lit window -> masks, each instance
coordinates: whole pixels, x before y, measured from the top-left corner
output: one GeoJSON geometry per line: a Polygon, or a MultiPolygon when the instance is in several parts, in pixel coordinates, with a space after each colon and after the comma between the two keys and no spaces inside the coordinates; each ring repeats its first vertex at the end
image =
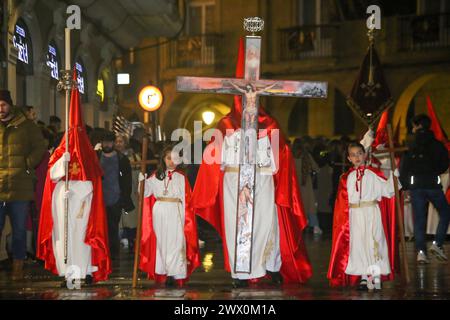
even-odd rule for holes
{"type": "Polygon", "coordinates": [[[98,79],[97,88],[97,95],[100,96],[101,100],[102,103],[104,100],[105,95],[104,88],[104,83],[103,79],[98,79]]]}
{"type": "Polygon", "coordinates": [[[27,64],[29,63],[29,48],[28,43],[27,34],[24,28],[16,24],[16,28],[15,33],[13,37],[13,43],[14,47],[18,50],[18,59],[24,63],[27,64]]]}
{"type": "Polygon", "coordinates": [[[59,80],[59,61],[55,44],[54,44],[52,40],[48,46],[47,61],[47,65],[51,70],[51,77],[56,80],[59,80]]]}
{"type": "Polygon", "coordinates": [[[77,78],[78,88],[80,93],[83,94],[85,93],[85,88],[84,73],[84,69],[82,64],[78,62],[76,62],[75,65],[77,72],[77,78]]]}

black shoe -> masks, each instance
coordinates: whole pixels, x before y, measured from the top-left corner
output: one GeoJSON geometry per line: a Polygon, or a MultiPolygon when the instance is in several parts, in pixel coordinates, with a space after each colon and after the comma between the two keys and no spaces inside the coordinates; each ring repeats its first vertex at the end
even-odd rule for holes
{"type": "Polygon", "coordinates": [[[93,277],[90,275],[86,275],[85,281],[85,285],[92,285],[93,283],[93,277]]]}
{"type": "Polygon", "coordinates": [[[66,288],[67,289],[68,288],[67,284],[67,280],[65,279],[61,281],[60,286],[62,288],[66,288]]]}
{"type": "Polygon", "coordinates": [[[281,272],[273,272],[267,271],[267,273],[271,278],[272,283],[279,285],[283,283],[283,279],[280,273],[281,272]]]}
{"type": "Polygon", "coordinates": [[[248,282],[247,280],[233,279],[232,284],[234,289],[235,288],[243,288],[248,287],[248,282]]]}
{"type": "Polygon", "coordinates": [[[7,259],[0,261],[0,270],[9,271],[12,269],[12,260],[8,258],[7,259]]]}
{"type": "Polygon", "coordinates": [[[357,288],[358,291],[368,291],[367,282],[367,280],[363,279],[365,280],[361,280],[359,286],[357,288]]]}
{"type": "Polygon", "coordinates": [[[170,277],[167,277],[165,284],[166,287],[174,287],[175,285],[175,279],[173,277],[169,276],[170,277]]]}

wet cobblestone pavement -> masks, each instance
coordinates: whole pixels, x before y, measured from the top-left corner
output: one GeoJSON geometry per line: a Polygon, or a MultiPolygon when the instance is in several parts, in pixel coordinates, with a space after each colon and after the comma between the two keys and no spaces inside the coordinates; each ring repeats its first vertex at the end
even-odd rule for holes
{"type": "MultiPolygon", "coordinates": [[[[141,272],[137,290],[131,288],[133,256],[126,250],[122,250],[120,260],[113,263],[113,272],[108,281],[89,286],[82,286],[81,290],[71,290],[61,287],[61,279],[52,275],[44,269],[40,262],[27,262],[25,268],[26,279],[21,282],[10,282],[10,270],[3,267],[0,271],[0,299],[99,300],[109,299],[116,300],[194,300],[198,299],[207,300],[251,300],[255,299],[274,300],[381,300],[415,299],[426,300],[434,299],[439,300],[450,300],[450,264],[441,262],[431,257],[431,263],[422,267],[415,264],[414,242],[407,242],[407,252],[411,278],[411,283],[405,287],[397,277],[396,281],[383,283],[383,288],[381,292],[360,292],[353,289],[333,289],[329,287],[326,277],[332,238],[326,229],[324,235],[316,237],[309,233],[305,233],[305,240],[313,268],[314,274],[311,280],[305,285],[287,285],[277,286],[267,281],[251,287],[236,290],[232,287],[230,275],[223,268],[222,244],[214,231],[208,229],[203,232],[203,238],[206,242],[205,247],[201,250],[202,266],[195,271],[186,287],[181,289],[176,288],[172,289],[158,287],[151,281],[145,279],[145,275],[141,272]]],[[[450,245],[446,244],[446,253],[450,252],[450,245]]]]}

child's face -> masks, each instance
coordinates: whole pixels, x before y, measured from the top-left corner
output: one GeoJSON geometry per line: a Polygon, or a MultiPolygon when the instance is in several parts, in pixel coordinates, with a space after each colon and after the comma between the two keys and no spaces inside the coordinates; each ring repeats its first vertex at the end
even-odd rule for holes
{"type": "Polygon", "coordinates": [[[177,167],[172,159],[172,152],[167,152],[164,158],[165,166],[166,164],[167,169],[172,170],[173,170],[177,167]]]}
{"type": "Polygon", "coordinates": [[[364,151],[359,147],[350,147],[348,151],[349,155],[348,156],[348,160],[356,167],[360,166],[361,165],[365,162],[366,158],[366,155],[364,151]]]}

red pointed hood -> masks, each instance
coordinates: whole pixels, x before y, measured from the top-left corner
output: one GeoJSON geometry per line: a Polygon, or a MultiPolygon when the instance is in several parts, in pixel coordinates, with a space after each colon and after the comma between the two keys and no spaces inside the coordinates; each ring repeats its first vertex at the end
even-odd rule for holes
{"type": "MultiPolygon", "coordinates": [[[[91,181],[93,185],[93,194],[90,213],[84,242],[91,247],[91,257],[92,265],[98,267],[98,271],[93,273],[93,278],[94,282],[106,280],[111,272],[111,262],[109,256],[106,215],[103,199],[102,182],[102,171],[96,154],[89,140],[83,123],[79,93],[78,88],[74,88],[71,92],[68,138],[69,140],[69,150],[71,158],[69,165],[69,180],[91,181]]],[[[50,169],[48,170],[45,184],[40,216],[38,239],[37,257],[45,262],[45,268],[58,275],[53,248],[53,194],[56,184],[50,177],[50,169]]],[[[49,169],[62,157],[66,149],[64,136],[60,144],[51,157],[49,163],[49,169]]],[[[74,72],[74,80],[77,76],[74,72]]]]}
{"type": "MultiPolygon", "coordinates": [[[[77,87],[71,90],[71,95],[69,117],[69,151],[71,156],[69,166],[70,180],[92,181],[97,177],[102,176],[102,171],[95,152],[89,140],[83,120],[79,92],[77,87]]],[[[50,167],[62,156],[66,149],[65,140],[65,135],[60,144],[51,156],[49,166],[50,167]]],[[[76,71],[74,71],[73,78],[76,82],[76,71]]]]}

